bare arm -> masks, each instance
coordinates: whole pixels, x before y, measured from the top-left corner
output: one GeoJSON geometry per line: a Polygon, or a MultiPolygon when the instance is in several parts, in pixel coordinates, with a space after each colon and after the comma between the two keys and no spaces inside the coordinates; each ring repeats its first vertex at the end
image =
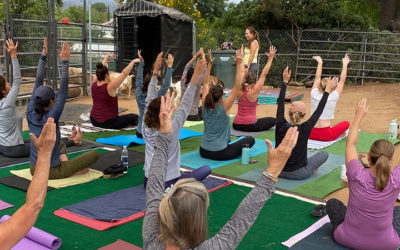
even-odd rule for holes
{"type": "Polygon", "coordinates": [[[249,92],[247,94],[247,98],[251,101],[253,102],[257,100],[258,95],[262,89],[264,85],[266,78],[267,74],[268,74],[272,64],[272,62],[277,50],[276,49],[274,46],[270,46],[269,53],[267,54],[268,58],[267,64],[266,64],[261,73],[259,78],[254,87],[255,88],[251,88],[249,92]]]}
{"type": "Polygon", "coordinates": [[[215,57],[212,57],[211,50],[208,51],[209,58],[209,62],[207,66],[207,68],[204,79],[203,83],[202,96],[202,101],[204,104],[206,96],[208,94],[209,90],[209,83],[210,75],[212,67],[213,62],[215,61],[215,57]]]}
{"type": "Polygon", "coordinates": [[[340,96],[342,92],[344,87],[345,82],[347,75],[347,70],[349,62],[351,61],[348,55],[346,54],[344,58],[342,58],[342,69],[340,77],[340,80],[337,86],[336,91],[337,91],[340,96]]]}
{"type": "Polygon", "coordinates": [[[102,62],[103,65],[107,67],[108,67],[108,61],[110,57],[114,59],[116,59],[116,55],[114,54],[109,54],[105,56],[102,62]]]}
{"type": "Polygon", "coordinates": [[[321,80],[322,71],[322,67],[323,63],[322,58],[319,56],[314,56],[313,59],[315,59],[318,63],[318,64],[316,72],[314,82],[312,88],[319,88],[321,80]]]}
{"type": "Polygon", "coordinates": [[[223,101],[224,109],[228,115],[229,111],[234,103],[234,101],[238,95],[239,93],[241,84],[243,80],[244,69],[243,64],[244,50],[242,45],[241,50],[236,51],[235,61],[236,63],[236,70],[235,83],[233,88],[228,97],[223,101]]]}
{"type": "Polygon", "coordinates": [[[36,165],[35,173],[27,192],[27,196],[25,204],[20,208],[6,221],[0,225],[0,244],[2,248],[9,249],[19,242],[29,231],[33,226],[37,218],[40,211],[44,204],[47,190],[49,171],[50,166],[51,152],[54,146],[56,138],[56,127],[53,118],[49,118],[43,129],[41,135],[38,140],[35,135],[31,133],[30,135],[33,142],[38,150],[38,157],[36,165]]]}
{"type": "MultiPolygon", "coordinates": [[[[7,45],[6,49],[10,56],[12,60],[13,70],[13,84],[10,91],[5,98],[5,103],[9,106],[15,106],[15,103],[18,96],[19,91],[21,84],[21,73],[18,60],[17,57],[17,52],[18,42],[14,45],[13,39],[9,39],[5,41],[7,45]]],[[[0,67],[1,69],[1,64],[0,67]]]]}
{"type": "Polygon", "coordinates": [[[257,40],[255,40],[251,43],[250,47],[250,51],[249,62],[248,60],[247,64],[249,68],[252,63],[255,56],[256,50],[258,49],[259,45],[257,40]]]}
{"type": "Polygon", "coordinates": [[[133,59],[128,65],[128,66],[124,68],[124,69],[118,77],[114,79],[108,84],[107,85],[107,90],[109,95],[113,97],[116,96],[116,90],[121,84],[124,80],[129,74],[131,72],[134,65],[136,63],[140,62],[140,59],[133,59]]]}

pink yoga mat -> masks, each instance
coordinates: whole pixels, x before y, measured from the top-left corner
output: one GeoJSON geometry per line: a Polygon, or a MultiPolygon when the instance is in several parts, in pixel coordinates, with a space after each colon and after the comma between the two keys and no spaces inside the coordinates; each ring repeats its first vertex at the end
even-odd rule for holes
{"type": "Polygon", "coordinates": [[[0,210],[3,210],[9,208],[14,206],[1,200],[0,201],[0,210]]]}
{"type": "Polygon", "coordinates": [[[117,241],[106,246],[100,248],[97,250],[140,250],[143,248],[137,247],[137,246],[119,239],[117,241]]]}
{"type": "MultiPolygon", "coordinates": [[[[13,247],[12,250],[27,250],[25,249],[33,250],[37,250],[58,249],[61,245],[61,239],[37,228],[33,227],[24,238],[13,247]]],[[[0,219],[0,223],[2,223],[10,218],[10,216],[9,215],[5,215],[0,219]]]]}

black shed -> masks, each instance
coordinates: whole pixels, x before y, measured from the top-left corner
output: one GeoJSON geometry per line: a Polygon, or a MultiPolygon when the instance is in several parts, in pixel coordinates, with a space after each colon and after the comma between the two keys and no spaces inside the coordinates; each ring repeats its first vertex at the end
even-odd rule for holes
{"type": "Polygon", "coordinates": [[[177,77],[181,76],[186,63],[192,58],[193,50],[195,29],[193,20],[188,16],[175,9],[170,8],[151,2],[144,0],[133,0],[133,1],[119,8],[114,11],[114,19],[118,60],[118,70],[121,71],[127,64],[131,60],[137,57],[137,50],[141,49],[147,67],[151,66],[159,52],[163,51],[165,56],[168,52],[175,56],[174,64],[174,71],[173,76],[177,77]]]}

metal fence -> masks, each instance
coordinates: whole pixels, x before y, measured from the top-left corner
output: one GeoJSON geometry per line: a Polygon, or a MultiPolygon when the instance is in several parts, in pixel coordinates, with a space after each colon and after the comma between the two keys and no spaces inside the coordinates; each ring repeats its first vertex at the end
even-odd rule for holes
{"type": "MultiPolygon", "coordinates": [[[[278,50],[275,59],[268,76],[266,84],[273,85],[280,82],[283,69],[288,66],[292,69],[293,79],[302,82],[312,81],[314,77],[317,64],[312,56],[319,55],[324,59],[323,76],[333,76],[340,75],[342,67],[341,60],[347,52],[351,58],[348,71],[347,80],[355,83],[362,84],[367,81],[375,80],[383,82],[400,82],[400,33],[382,32],[338,31],[332,30],[303,30],[299,32],[290,30],[270,30],[259,32],[260,42],[259,56],[258,60],[259,64],[259,73],[267,60],[266,54],[270,45],[276,46],[278,50]]],[[[235,50],[247,42],[244,35],[244,30],[218,30],[205,28],[197,30],[197,49],[202,48],[220,49],[220,45],[225,42],[231,42],[235,50]]]]}

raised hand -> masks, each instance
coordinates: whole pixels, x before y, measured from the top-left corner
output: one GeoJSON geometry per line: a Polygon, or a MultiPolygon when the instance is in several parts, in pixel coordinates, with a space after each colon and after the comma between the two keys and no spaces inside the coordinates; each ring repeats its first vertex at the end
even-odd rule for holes
{"type": "Polygon", "coordinates": [[[277,51],[276,47],[274,46],[270,46],[269,49],[269,53],[267,55],[269,59],[273,59],[277,51]]]}
{"type": "Polygon", "coordinates": [[[173,65],[174,59],[173,55],[169,53],[167,57],[167,59],[165,59],[165,61],[168,67],[172,67],[173,65]]]}
{"type": "Polygon", "coordinates": [[[240,50],[236,50],[236,55],[234,56],[234,60],[236,63],[237,64],[241,64],[243,62],[244,54],[244,49],[243,45],[242,45],[240,50]]]}
{"type": "Polygon", "coordinates": [[[156,60],[155,60],[153,72],[158,74],[161,68],[163,60],[163,52],[160,52],[157,56],[156,60]]]}
{"type": "Polygon", "coordinates": [[[208,53],[209,63],[213,64],[215,60],[215,57],[212,57],[212,53],[210,48],[208,51],[208,53]]]}
{"type": "Polygon", "coordinates": [[[33,133],[30,133],[30,137],[38,152],[47,153],[51,153],[56,141],[56,125],[53,118],[49,117],[47,121],[42,130],[41,134],[38,139],[33,133]]]}
{"type": "Polygon", "coordinates": [[[142,63],[143,61],[144,63],[144,60],[141,54],[142,51],[140,50],[138,50],[138,57],[142,63]]]}
{"type": "Polygon", "coordinates": [[[268,167],[265,172],[269,175],[271,175],[276,178],[279,176],[292,152],[293,149],[296,145],[299,133],[297,127],[292,127],[288,129],[288,130],[284,138],[279,146],[275,149],[274,149],[271,141],[267,139],[265,141],[267,145],[268,149],[268,167]]]}
{"type": "Polygon", "coordinates": [[[194,72],[191,79],[191,83],[196,84],[194,85],[201,84],[198,81],[199,76],[201,75],[207,65],[206,60],[207,59],[203,58],[197,62],[195,67],[194,72]]]}
{"type": "Polygon", "coordinates": [[[8,53],[9,53],[11,58],[13,59],[17,58],[17,51],[18,43],[17,41],[15,45],[14,42],[12,39],[7,39],[6,42],[7,47],[6,45],[5,48],[8,53]]]}
{"type": "Polygon", "coordinates": [[[283,82],[288,83],[290,79],[291,75],[291,71],[288,66],[287,66],[284,71],[283,74],[283,82]]]}
{"type": "Polygon", "coordinates": [[[159,131],[162,133],[169,135],[172,131],[172,115],[174,112],[176,108],[171,106],[172,102],[172,100],[168,94],[166,97],[162,96],[161,99],[160,110],[159,117],[160,123],[160,127],[159,131]]]}
{"type": "Polygon", "coordinates": [[[312,58],[318,62],[320,64],[324,63],[323,62],[322,58],[319,56],[313,56],[312,58]]]}
{"type": "Polygon", "coordinates": [[[367,104],[367,99],[365,98],[363,98],[358,104],[356,108],[355,116],[361,119],[366,115],[370,107],[369,105],[367,108],[366,102],[367,104]]]}
{"type": "Polygon", "coordinates": [[[198,58],[200,58],[204,53],[204,52],[203,48],[201,48],[197,51],[196,56],[198,58]]]}
{"type": "Polygon", "coordinates": [[[63,45],[63,47],[60,53],[60,57],[62,61],[63,60],[69,61],[70,55],[70,45],[66,42],[64,42],[63,45]]]}
{"type": "Polygon", "coordinates": [[[336,87],[338,83],[339,79],[338,77],[332,77],[334,78],[329,77],[328,80],[328,81],[326,85],[325,91],[329,93],[331,93],[336,87]]]}
{"type": "Polygon", "coordinates": [[[114,59],[115,59],[118,57],[114,54],[110,54],[106,56],[113,58],[114,59]]]}
{"type": "Polygon", "coordinates": [[[350,58],[347,53],[346,53],[344,57],[342,59],[342,64],[347,66],[351,60],[350,59],[350,58]]]}
{"type": "Polygon", "coordinates": [[[138,58],[135,59],[130,62],[133,64],[141,62],[140,61],[140,59],[138,58]]]}
{"type": "Polygon", "coordinates": [[[44,37],[43,42],[42,54],[43,56],[47,56],[48,50],[48,42],[47,37],[44,37]]]}

